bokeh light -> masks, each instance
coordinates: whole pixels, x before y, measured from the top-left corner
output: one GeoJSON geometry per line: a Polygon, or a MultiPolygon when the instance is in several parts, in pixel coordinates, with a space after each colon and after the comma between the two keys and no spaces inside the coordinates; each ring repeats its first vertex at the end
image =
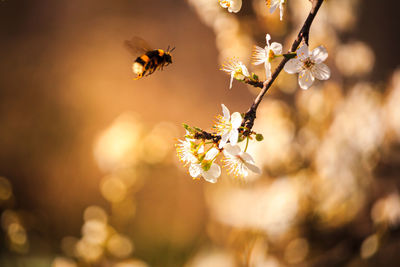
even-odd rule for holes
{"type": "Polygon", "coordinates": [[[6,201],[7,200],[11,198],[12,194],[12,186],[10,182],[4,177],[0,177],[0,202],[6,201]]]}
{"type": "Polygon", "coordinates": [[[110,253],[116,257],[121,258],[125,258],[129,256],[132,252],[133,250],[133,246],[130,240],[126,237],[122,236],[118,234],[115,234],[111,236],[107,242],[107,248],[110,253]]]}

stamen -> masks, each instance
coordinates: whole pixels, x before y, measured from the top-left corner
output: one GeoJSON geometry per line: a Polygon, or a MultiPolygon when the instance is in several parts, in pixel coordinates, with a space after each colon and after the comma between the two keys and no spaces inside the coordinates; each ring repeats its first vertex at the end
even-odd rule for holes
{"type": "Polygon", "coordinates": [[[227,0],[220,0],[220,3],[226,7],[230,7],[231,3],[231,1],[227,0]]]}
{"type": "Polygon", "coordinates": [[[215,124],[215,126],[217,134],[222,134],[226,132],[226,131],[230,131],[232,129],[232,125],[230,121],[224,117],[220,115],[219,115],[215,118],[218,120],[215,124]]]}
{"type": "Polygon", "coordinates": [[[309,58],[308,58],[304,60],[303,63],[303,68],[308,69],[310,69],[315,63],[309,58]]]}

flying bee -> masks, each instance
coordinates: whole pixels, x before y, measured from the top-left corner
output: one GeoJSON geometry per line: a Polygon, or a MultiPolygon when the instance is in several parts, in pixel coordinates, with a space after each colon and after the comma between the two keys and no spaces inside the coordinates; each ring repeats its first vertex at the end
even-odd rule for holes
{"type": "Polygon", "coordinates": [[[125,46],[132,55],[137,57],[132,66],[132,71],[138,76],[133,79],[137,80],[144,76],[148,76],[157,70],[162,70],[164,66],[167,66],[172,63],[172,58],[171,53],[175,48],[170,49],[168,45],[167,51],[160,49],[153,49],[149,46],[147,42],[142,39],[138,37],[134,37],[130,40],[125,40],[125,46]]]}

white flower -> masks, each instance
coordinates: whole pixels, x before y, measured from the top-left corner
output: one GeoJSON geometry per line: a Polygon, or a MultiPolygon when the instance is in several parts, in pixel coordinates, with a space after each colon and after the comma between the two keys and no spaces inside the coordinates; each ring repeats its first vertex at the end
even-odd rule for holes
{"type": "Polygon", "coordinates": [[[229,173],[233,173],[235,177],[236,176],[247,177],[249,173],[248,170],[249,170],[257,174],[261,174],[260,168],[256,166],[254,161],[251,155],[246,152],[242,152],[239,146],[235,145],[227,144],[224,148],[224,154],[225,158],[224,159],[225,167],[227,168],[229,173]]]}
{"type": "MultiPolygon", "coordinates": [[[[179,142],[176,146],[177,154],[180,161],[185,165],[197,162],[197,158],[195,155],[195,147],[193,143],[192,144],[193,139],[186,138],[185,140],[178,140],[179,142]]],[[[199,151],[201,149],[200,147],[199,151]]]]}
{"type": "Polygon", "coordinates": [[[219,142],[219,147],[220,149],[224,147],[227,143],[228,139],[232,145],[236,145],[236,144],[238,140],[239,133],[238,129],[241,125],[242,121],[242,117],[240,113],[238,112],[234,112],[231,116],[229,109],[223,104],[221,104],[223,112],[223,116],[217,116],[218,121],[215,126],[217,132],[221,137],[220,144],[219,142]]]}
{"type": "Polygon", "coordinates": [[[267,4],[267,8],[268,7],[271,14],[275,11],[278,6],[279,6],[280,12],[280,20],[282,20],[283,14],[283,5],[285,2],[285,0],[266,0],[267,4]]]}
{"type": "Polygon", "coordinates": [[[249,77],[250,75],[248,70],[246,66],[240,61],[234,58],[234,59],[228,61],[228,63],[222,65],[222,70],[230,74],[231,75],[230,86],[229,88],[231,89],[232,87],[233,79],[242,80],[246,77],[249,77]]]}
{"type": "Polygon", "coordinates": [[[321,62],[325,61],[328,56],[326,49],[322,46],[315,48],[310,55],[308,48],[309,47],[305,44],[297,50],[297,57],[288,61],[284,67],[285,71],[291,74],[295,73],[299,73],[298,80],[299,84],[302,89],[308,89],[313,83],[315,78],[322,80],[326,80],[330,78],[330,71],[329,67],[321,62]]]}
{"type": "Polygon", "coordinates": [[[279,55],[282,54],[282,46],[280,43],[274,42],[270,45],[269,41],[271,40],[271,37],[268,33],[266,36],[266,41],[267,45],[264,49],[260,47],[256,46],[254,48],[252,57],[253,59],[253,63],[254,65],[258,65],[264,63],[265,65],[266,74],[266,78],[267,80],[271,78],[271,66],[270,62],[274,59],[275,55],[279,55]]]}
{"type": "Polygon", "coordinates": [[[190,174],[193,178],[197,178],[201,176],[207,181],[211,183],[215,183],[220,175],[221,173],[221,169],[219,165],[213,162],[218,154],[219,154],[219,150],[215,148],[211,148],[206,154],[204,158],[201,162],[194,163],[193,162],[189,168],[189,172],[190,174]]]}
{"type": "Polygon", "coordinates": [[[236,13],[240,11],[242,4],[242,0],[219,0],[220,5],[224,8],[228,8],[228,11],[236,13]]]}

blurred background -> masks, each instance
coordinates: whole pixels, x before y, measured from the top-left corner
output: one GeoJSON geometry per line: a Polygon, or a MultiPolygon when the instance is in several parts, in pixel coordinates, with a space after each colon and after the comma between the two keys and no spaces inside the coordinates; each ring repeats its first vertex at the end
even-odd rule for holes
{"type": "Polygon", "coordinates": [[[290,0],[285,7],[283,21],[279,21],[279,10],[270,15],[263,0],[246,0],[239,14],[232,14],[220,7],[217,0],[184,0],[53,1],[1,0],[0,5],[0,256],[0,266],[58,267],[103,266],[128,267],[163,266],[212,267],[249,266],[264,267],[287,266],[398,266],[400,259],[400,82],[397,1],[349,0],[325,0],[311,29],[310,48],[323,44],[329,51],[327,63],[333,73],[329,81],[316,83],[306,92],[299,88],[296,75],[281,74],[260,105],[254,130],[263,134],[266,139],[249,147],[257,164],[263,168],[263,176],[250,176],[247,182],[223,175],[216,185],[192,179],[175,155],[174,145],[184,134],[182,122],[209,130],[222,102],[232,111],[246,112],[258,90],[235,81],[233,89],[229,91],[229,76],[219,70],[221,62],[236,56],[263,79],[263,68],[249,65],[252,45],[264,46],[266,32],[288,50],[310,9],[309,0],[290,0]],[[139,35],[155,48],[175,47],[172,65],[138,81],[133,81],[132,64],[134,58],[123,48],[123,41],[139,35]]]}

